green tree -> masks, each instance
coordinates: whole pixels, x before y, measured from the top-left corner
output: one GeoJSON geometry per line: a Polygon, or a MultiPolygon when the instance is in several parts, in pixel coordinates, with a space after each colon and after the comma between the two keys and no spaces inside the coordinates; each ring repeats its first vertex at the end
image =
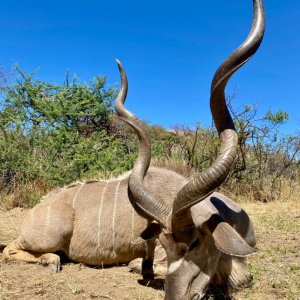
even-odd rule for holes
{"type": "Polygon", "coordinates": [[[269,111],[262,117],[257,117],[257,107],[254,105],[246,105],[239,111],[235,110],[229,102],[229,106],[238,132],[239,155],[232,172],[231,180],[236,181],[232,184],[236,186],[242,187],[248,184],[257,193],[256,197],[266,201],[277,197],[281,191],[281,181],[288,179],[293,178],[300,158],[300,140],[298,135],[292,135],[282,134],[280,128],[289,118],[288,114],[282,110],[275,112],[269,111]]]}
{"type": "MultiPolygon", "coordinates": [[[[111,121],[113,113],[112,103],[116,95],[116,88],[106,88],[107,78],[98,76],[93,79],[90,84],[84,84],[75,79],[69,82],[68,75],[63,85],[51,84],[34,78],[34,74],[28,74],[17,68],[18,76],[14,85],[2,88],[2,100],[0,114],[0,175],[2,176],[1,185],[6,193],[14,192],[22,187],[31,186],[38,181],[40,185],[45,187],[41,193],[43,193],[45,189],[64,184],[80,179],[100,175],[117,174],[131,168],[135,153],[128,153],[128,149],[124,146],[121,139],[111,131],[111,121]]],[[[37,193],[30,201],[36,201],[41,195],[37,193]]]]}

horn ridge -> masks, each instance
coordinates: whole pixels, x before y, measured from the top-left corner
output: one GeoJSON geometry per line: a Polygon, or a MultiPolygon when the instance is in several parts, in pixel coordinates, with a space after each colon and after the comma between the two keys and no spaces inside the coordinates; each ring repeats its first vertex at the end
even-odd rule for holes
{"type": "Polygon", "coordinates": [[[128,90],[128,80],[124,69],[119,60],[116,60],[119,69],[121,80],[121,86],[115,102],[115,108],[118,116],[133,128],[139,139],[139,154],[129,177],[129,189],[133,196],[133,200],[144,213],[151,219],[153,219],[166,228],[166,218],[170,213],[171,208],[166,205],[162,200],[149,192],[143,185],[143,180],[149,167],[151,159],[151,145],[149,133],[144,123],[135,115],[124,107],[125,102],[128,90]]]}
{"type": "Polygon", "coordinates": [[[230,77],[252,57],[260,46],[264,34],[265,26],[265,14],[262,0],[253,0],[254,14],[252,25],[249,35],[239,48],[232,53],[220,66],[217,70],[213,78],[211,88],[210,106],[214,122],[218,131],[220,142],[220,148],[218,156],[214,163],[205,171],[197,175],[189,181],[186,185],[181,188],[177,194],[173,204],[172,217],[172,228],[177,229],[190,225],[192,221],[189,211],[188,213],[189,208],[198,203],[213,193],[216,188],[225,180],[236,157],[237,153],[237,147],[238,137],[234,126],[233,121],[228,109],[225,98],[225,89],[230,77]]]}

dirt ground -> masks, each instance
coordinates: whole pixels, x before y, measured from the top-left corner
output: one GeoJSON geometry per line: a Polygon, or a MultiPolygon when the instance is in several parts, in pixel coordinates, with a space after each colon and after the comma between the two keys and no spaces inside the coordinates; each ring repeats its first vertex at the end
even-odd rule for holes
{"type": "MultiPolygon", "coordinates": [[[[80,264],[70,263],[64,264],[61,272],[56,274],[39,265],[20,263],[12,263],[6,264],[2,261],[0,253],[0,299],[121,299],[127,299],[154,300],[163,299],[163,279],[159,278],[151,282],[144,282],[139,274],[130,273],[127,266],[121,266],[103,269],[91,268],[80,264]]],[[[287,299],[300,300],[300,203],[286,203],[274,202],[272,203],[246,203],[242,205],[251,216],[255,225],[258,241],[257,247],[258,253],[248,259],[248,267],[253,275],[253,286],[235,294],[234,299],[253,299],[260,300],[287,299]]],[[[5,244],[17,236],[18,230],[26,211],[18,208],[7,212],[0,211],[0,244],[5,244]]]]}

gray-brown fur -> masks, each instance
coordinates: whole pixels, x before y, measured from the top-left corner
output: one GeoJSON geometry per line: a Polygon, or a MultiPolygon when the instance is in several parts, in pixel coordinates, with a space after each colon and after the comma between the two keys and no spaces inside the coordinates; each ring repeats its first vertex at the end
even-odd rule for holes
{"type": "MultiPolygon", "coordinates": [[[[202,231],[200,241],[206,249],[214,249],[215,245],[214,241],[211,237],[211,232],[207,228],[207,221],[211,219],[213,215],[217,215],[225,219],[240,235],[250,246],[254,247],[256,243],[256,240],[252,223],[249,217],[241,207],[229,198],[220,193],[215,192],[200,203],[192,207],[192,214],[197,217],[199,223],[202,222],[202,228],[198,228],[202,231]]],[[[235,256],[235,254],[229,255],[223,252],[224,250],[215,249],[217,263],[212,273],[211,278],[206,287],[210,292],[221,293],[228,296],[231,291],[248,286],[251,281],[251,276],[245,267],[245,258],[235,256]]],[[[163,247],[159,243],[155,250],[154,263],[154,273],[160,275],[166,275],[168,270],[167,259],[167,255],[163,247]]],[[[129,267],[136,272],[141,272],[141,259],[136,259],[129,264],[129,267]]]]}
{"type": "MultiPolygon", "coordinates": [[[[80,182],[52,192],[42,200],[43,201],[31,210],[22,225],[20,235],[13,243],[17,248],[28,251],[42,253],[55,252],[59,250],[63,250],[71,260],[92,265],[103,265],[127,262],[137,257],[146,257],[146,243],[134,243],[149,224],[148,220],[137,212],[128,195],[128,174],[119,179],[114,179],[106,181],[80,182]]],[[[170,170],[151,167],[145,178],[145,184],[152,192],[171,203],[177,191],[185,182],[185,178],[170,170]]],[[[13,259],[13,255],[6,255],[6,259],[13,259]]]]}
{"type": "MultiPolygon", "coordinates": [[[[253,0],[254,16],[250,33],[243,43],[219,66],[212,80],[210,104],[213,119],[219,136],[220,148],[216,159],[209,168],[192,177],[180,188],[171,204],[147,188],[144,181],[150,162],[151,156],[149,136],[145,127],[138,118],[124,107],[128,86],[126,74],[121,64],[117,63],[121,74],[122,85],[115,104],[118,115],[134,129],[139,139],[140,148],[138,157],[129,179],[129,188],[137,204],[148,217],[155,220],[160,228],[160,233],[152,228],[157,235],[162,246],[166,252],[167,268],[165,279],[165,300],[201,299],[214,278],[220,277],[220,284],[225,286],[225,294],[229,290],[226,285],[231,282],[241,283],[237,276],[233,281],[233,273],[228,270],[243,269],[243,265],[234,257],[243,258],[255,252],[253,246],[255,242],[252,225],[247,214],[240,209],[235,203],[219,194],[214,194],[215,190],[222,184],[228,175],[237,155],[238,143],[238,136],[225,99],[225,88],[231,76],[251,58],[258,49],[263,38],[265,26],[265,18],[263,0],[253,0]]],[[[241,270],[240,274],[247,274],[241,270]]]]}
{"type": "MultiPolygon", "coordinates": [[[[19,237],[12,244],[19,249],[35,253],[52,253],[60,250],[64,251],[71,260],[92,265],[105,265],[129,262],[135,258],[145,258],[147,254],[147,242],[135,243],[150,222],[137,212],[128,196],[128,173],[123,178],[104,181],[80,182],[51,192],[34,208],[29,212],[23,223],[19,237]]],[[[214,194],[192,208],[193,214],[198,216],[205,223],[207,216],[222,210],[227,219],[250,244],[254,247],[255,239],[252,223],[245,212],[230,199],[219,193],[214,194]],[[234,218],[238,215],[239,219],[234,218]]],[[[170,169],[178,170],[178,165],[160,163],[161,167],[150,167],[144,180],[145,187],[166,201],[172,204],[175,194],[188,179],[170,169]]],[[[220,259],[212,282],[220,284],[229,280],[234,288],[243,285],[245,271],[241,272],[243,264],[236,264],[237,259],[221,255],[227,259],[220,259]],[[234,267],[230,267],[233,263],[234,267]]],[[[156,248],[154,262],[154,272],[161,275],[166,273],[167,267],[166,253],[160,245],[156,248]]],[[[133,269],[141,269],[142,259],[130,264],[133,269]]],[[[14,259],[14,255],[8,255],[6,250],[6,259],[14,259]]]]}
{"type": "Polygon", "coordinates": [[[237,287],[247,283],[249,277],[243,266],[243,258],[255,252],[255,237],[252,224],[247,214],[234,202],[215,190],[226,178],[235,159],[237,151],[237,134],[225,100],[225,88],[229,79],[240,67],[246,63],[257,50],[262,40],[265,26],[264,10],[262,0],[253,0],[254,10],[254,19],[250,34],[237,50],[232,53],[219,67],[212,82],[211,93],[211,110],[220,140],[220,149],[216,160],[208,169],[188,179],[167,169],[152,167],[148,170],[151,159],[151,148],[149,135],[145,126],[136,116],[124,107],[128,86],[127,76],[121,64],[117,61],[121,76],[121,86],[115,105],[118,115],[133,128],[139,139],[140,152],[131,174],[121,179],[77,184],[50,194],[44,201],[31,211],[22,228],[19,238],[4,249],[4,256],[7,260],[14,259],[42,263],[56,270],[60,269],[59,257],[51,252],[62,250],[73,260],[93,265],[110,264],[129,261],[138,257],[144,257],[143,266],[151,267],[154,251],[154,238],[158,239],[166,254],[167,270],[165,277],[165,300],[201,299],[209,287],[215,283],[224,288],[224,296],[229,292],[229,285],[237,287]],[[137,242],[144,239],[148,242],[137,242]]]}
{"type": "MultiPolygon", "coordinates": [[[[93,265],[104,265],[117,263],[128,262],[138,257],[146,257],[146,243],[133,243],[141,234],[148,224],[147,220],[139,215],[134,209],[127,195],[128,175],[122,179],[118,179],[107,181],[82,182],[61,189],[51,193],[38,205],[30,211],[22,226],[20,235],[14,243],[20,249],[34,252],[45,253],[63,250],[69,258],[75,261],[93,265]],[[117,203],[116,210],[114,211],[115,203],[117,203]],[[115,211],[115,220],[113,217],[115,211]]],[[[161,168],[151,167],[145,178],[145,184],[147,188],[157,195],[171,202],[178,189],[183,185],[186,179],[172,171],[161,168]],[[157,179],[161,183],[157,187],[157,179]]],[[[241,285],[238,279],[243,273],[232,268],[232,272],[228,272],[228,265],[233,262],[227,258],[226,264],[220,259],[216,273],[217,282],[226,278],[235,278],[233,282],[239,282],[233,286],[241,285]]],[[[238,228],[246,240],[253,241],[255,240],[251,222],[245,213],[243,215],[242,222],[232,225],[238,228]]],[[[208,199],[193,207],[193,212],[201,218],[205,212],[218,209],[208,199]],[[203,209],[204,204],[211,209],[203,209]]],[[[215,193],[214,198],[225,200],[229,210],[233,212],[232,216],[227,212],[228,219],[234,219],[234,215],[243,212],[235,203],[221,194],[215,193]]],[[[160,250],[160,255],[156,255],[154,263],[154,271],[159,274],[166,272],[166,259],[163,255],[161,249],[156,249],[157,254],[160,250]]],[[[7,258],[13,259],[13,255],[7,258]]]]}

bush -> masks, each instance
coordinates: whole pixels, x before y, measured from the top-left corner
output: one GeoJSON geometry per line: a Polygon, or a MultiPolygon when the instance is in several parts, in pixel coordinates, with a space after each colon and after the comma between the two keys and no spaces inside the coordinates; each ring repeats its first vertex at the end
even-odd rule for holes
{"type": "MultiPolygon", "coordinates": [[[[10,207],[19,206],[31,207],[49,190],[57,186],[61,186],[77,180],[114,176],[131,169],[136,158],[138,148],[135,132],[114,116],[112,103],[116,95],[116,88],[106,88],[107,77],[96,76],[89,84],[84,84],[75,79],[69,82],[68,75],[63,85],[51,84],[34,78],[34,74],[28,74],[17,68],[17,77],[14,84],[8,86],[4,75],[0,83],[2,102],[0,112],[0,193],[2,205],[10,207]]],[[[281,135],[279,128],[289,117],[282,109],[276,113],[270,111],[262,118],[256,118],[257,110],[255,106],[244,106],[242,111],[236,112],[229,103],[239,137],[239,154],[230,174],[222,189],[227,194],[235,198],[246,195],[253,199],[265,201],[278,198],[283,189],[292,191],[296,182],[299,186],[300,172],[299,166],[300,156],[300,135],[281,135]]],[[[187,175],[207,169],[217,157],[219,140],[215,128],[206,128],[197,124],[195,130],[180,125],[169,131],[160,126],[149,126],[152,143],[152,157],[159,159],[163,165],[163,160],[169,160],[179,170],[179,163],[187,168],[187,175]]]]}
{"type": "Polygon", "coordinates": [[[63,85],[50,84],[34,78],[33,74],[27,74],[17,68],[18,77],[14,85],[2,88],[2,96],[3,100],[0,115],[0,185],[2,196],[11,199],[13,194],[18,198],[11,201],[13,205],[30,206],[36,202],[40,195],[51,188],[89,177],[120,173],[131,168],[135,154],[123,145],[122,141],[110,132],[113,109],[112,103],[116,94],[116,88],[106,88],[107,77],[97,77],[88,85],[79,82],[75,79],[69,84],[68,76],[63,85]],[[35,186],[35,182],[41,187],[41,191],[35,186]]]}

